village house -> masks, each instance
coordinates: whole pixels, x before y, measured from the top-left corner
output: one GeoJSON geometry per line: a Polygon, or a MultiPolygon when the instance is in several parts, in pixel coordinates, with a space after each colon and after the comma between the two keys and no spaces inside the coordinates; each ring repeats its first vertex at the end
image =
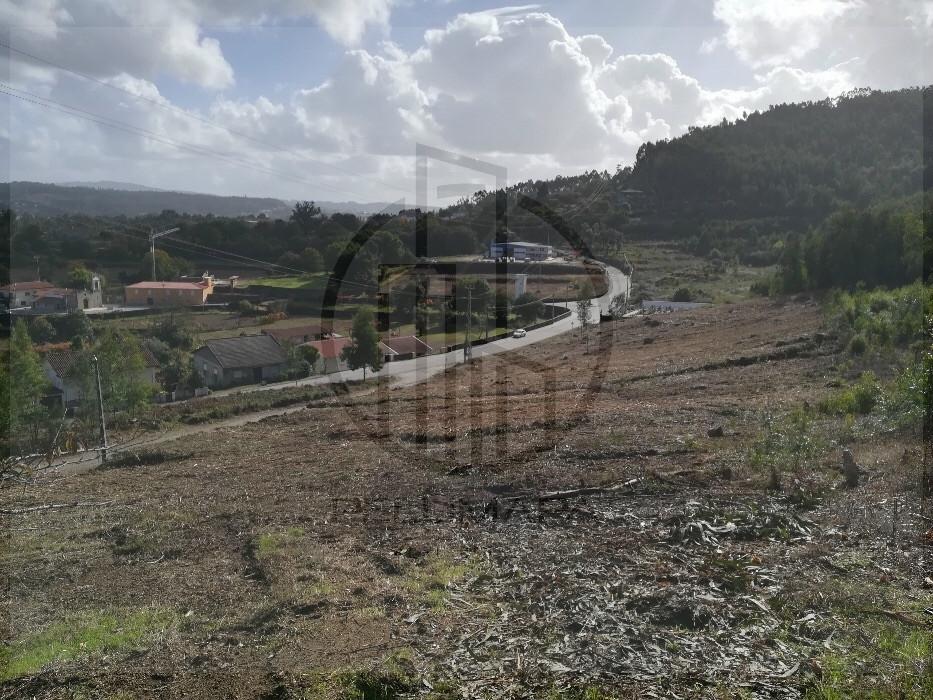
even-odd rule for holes
{"type": "Polygon", "coordinates": [[[433,348],[426,343],[415,336],[401,336],[399,337],[391,337],[384,340],[382,343],[394,352],[390,359],[386,358],[386,361],[394,361],[410,359],[424,356],[433,352],[433,348]]]}
{"type": "MultiPolygon", "coordinates": [[[[342,354],[344,349],[352,345],[352,339],[347,337],[334,337],[321,340],[308,342],[303,344],[315,348],[320,355],[314,365],[314,372],[318,374],[338,372],[350,369],[342,354]]],[[[387,362],[392,360],[397,353],[384,343],[380,342],[378,347],[383,356],[383,361],[387,362]]]]}
{"type": "Polygon", "coordinates": [[[318,350],[319,356],[314,365],[314,372],[318,374],[342,371],[348,369],[348,365],[342,356],[342,350],[352,344],[352,339],[344,337],[340,337],[308,342],[305,344],[318,350]]]}
{"type": "Polygon", "coordinates": [[[91,290],[79,289],[53,288],[42,291],[39,297],[32,306],[32,313],[65,313],[76,310],[86,310],[99,308],[103,306],[102,292],[100,278],[95,275],[92,279],[91,290]]]}
{"type": "Polygon", "coordinates": [[[205,385],[211,388],[221,388],[238,385],[271,381],[282,379],[285,373],[288,358],[285,349],[270,335],[253,335],[209,340],[194,352],[195,369],[205,385]]]}
{"type": "MultiPolygon", "coordinates": [[[[48,351],[43,358],[43,371],[54,388],[54,394],[60,405],[66,408],[71,408],[85,399],[83,382],[76,374],[76,365],[82,351],[70,349],[61,349],[48,351]]],[[[141,349],[143,360],[143,367],[138,374],[138,380],[153,386],[157,385],[157,373],[160,367],[158,361],[148,349],[144,347],[141,349]]]]}
{"type": "Polygon", "coordinates": [[[213,291],[213,278],[205,273],[200,282],[159,282],[145,281],[125,286],[125,302],[127,306],[173,307],[203,305],[213,291]]]}
{"type": "Polygon", "coordinates": [[[6,308],[15,309],[27,307],[31,307],[42,294],[42,293],[56,288],[51,282],[42,281],[17,282],[0,288],[0,303],[4,304],[6,308]]]}
{"type": "Polygon", "coordinates": [[[263,334],[271,336],[281,343],[303,344],[312,341],[317,341],[337,334],[325,332],[320,324],[309,324],[305,325],[285,328],[268,328],[261,331],[263,334]]]}

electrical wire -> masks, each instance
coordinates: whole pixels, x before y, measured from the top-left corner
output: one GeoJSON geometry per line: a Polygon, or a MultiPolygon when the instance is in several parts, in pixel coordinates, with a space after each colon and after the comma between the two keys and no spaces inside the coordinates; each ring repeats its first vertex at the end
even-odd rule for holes
{"type": "MultiPolygon", "coordinates": [[[[167,104],[143,95],[139,95],[125,88],[62,65],[50,60],[22,50],[0,40],[0,46],[21,55],[92,82],[125,94],[138,101],[142,101],[168,111],[177,113],[185,117],[205,124],[224,131],[229,134],[272,150],[283,152],[292,152],[286,147],[269,143],[228,127],[215,121],[194,113],[172,104],[167,104]]],[[[362,174],[331,163],[303,156],[303,160],[325,167],[344,174],[356,177],[365,177],[407,194],[408,190],[383,180],[362,174]]]]}
{"type": "Polygon", "coordinates": [[[177,141],[143,128],[55,100],[0,82],[0,93],[34,105],[46,108],[107,127],[118,130],[171,146],[180,150],[185,150],[201,156],[240,166],[245,166],[253,170],[313,187],[319,187],[343,194],[355,195],[357,193],[337,187],[307,180],[283,171],[276,170],[236,156],[221,153],[208,148],[177,141]]]}
{"type": "MultiPolygon", "coordinates": [[[[194,252],[201,253],[196,248],[205,248],[216,253],[215,255],[204,254],[226,262],[238,262],[235,258],[243,258],[253,262],[265,268],[276,268],[291,272],[302,274],[314,274],[307,271],[240,255],[227,251],[184,241],[180,241],[169,236],[165,236],[159,241],[167,241],[166,245],[173,245],[184,252],[194,252]],[[219,255],[230,255],[233,259],[224,259],[219,255]],[[187,249],[183,246],[194,246],[195,249],[187,249]]],[[[329,277],[335,279],[341,286],[348,285],[379,294],[390,294],[396,298],[400,296],[415,299],[424,299],[449,300],[452,295],[443,295],[439,294],[419,296],[416,292],[394,291],[387,292],[384,288],[378,286],[345,279],[337,279],[335,273],[324,273],[329,277]]],[[[105,229],[110,233],[127,237],[140,242],[144,242],[147,240],[138,236],[111,229],[105,229]]],[[[521,308],[548,301],[546,299],[533,301],[517,305],[510,305],[510,309],[521,308]]],[[[144,232],[142,228],[123,225],[127,228],[144,232]]]]}

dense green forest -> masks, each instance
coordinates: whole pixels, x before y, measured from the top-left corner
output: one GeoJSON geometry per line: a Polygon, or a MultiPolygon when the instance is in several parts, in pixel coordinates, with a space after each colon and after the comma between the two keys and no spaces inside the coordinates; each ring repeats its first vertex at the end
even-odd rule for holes
{"type": "Polygon", "coordinates": [[[784,242],[781,253],[781,271],[774,288],[777,292],[796,292],[804,289],[855,288],[860,285],[871,287],[882,286],[891,288],[912,283],[920,278],[933,236],[930,226],[933,221],[933,198],[927,196],[925,200],[919,196],[862,209],[847,207],[832,214],[820,225],[804,236],[793,234],[784,242]]]}
{"type": "Polygon", "coordinates": [[[755,112],[736,122],[694,129],[680,138],[641,146],[626,186],[652,192],[660,209],[670,216],[689,215],[704,218],[744,218],[776,216],[812,221],[823,218],[843,205],[865,206],[882,200],[912,195],[922,190],[923,138],[921,127],[924,100],[930,102],[930,90],[907,89],[895,92],[855,91],[837,99],[776,106],[763,113],[755,112]]]}

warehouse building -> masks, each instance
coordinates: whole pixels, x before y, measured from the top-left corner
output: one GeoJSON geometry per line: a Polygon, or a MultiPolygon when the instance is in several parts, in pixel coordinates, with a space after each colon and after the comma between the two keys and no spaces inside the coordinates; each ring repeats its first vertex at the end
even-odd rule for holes
{"type": "Polygon", "coordinates": [[[506,242],[502,243],[492,242],[488,248],[488,257],[494,259],[499,259],[503,258],[526,261],[545,260],[554,256],[553,248],[547,245],[528,242],[506,242]]]}

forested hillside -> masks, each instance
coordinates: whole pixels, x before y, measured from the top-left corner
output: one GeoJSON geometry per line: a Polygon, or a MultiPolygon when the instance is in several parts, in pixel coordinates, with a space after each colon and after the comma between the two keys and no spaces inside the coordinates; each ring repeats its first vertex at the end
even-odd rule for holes
{"type": "Polygon", "coordinates": [[[736,122],[691,129],[688,134],[673,140],[644,144],[639,150],[632,174],[625,179],[625,186],[652,192],[660,210],[670,215],[690,214],[716,218],[776,216],[812,218],[825,216],[844,204],[863,205],[914,194],[922,189],[923,153],[923,100],[931,101],[931,90],[910,89],[893,92],[856,91],[838,99],[776,106],[765,112],[755,112],[736,122]]]}
{"type": "MultiPolygon", "coordinates": [[[[270,218],[288,218],[293,202],[269,197],[239,196],[224,196],[194,192],[183,192],[157,189],[129,183],[106,181],[62,183],[56,184],[18,181],[10,183],[0,183],[0,193],[16,212],[44,217],[70,215],[100,216],[105,217],[154,215],[167,210],[195,216],[224,216],[228,217],[265,215],[270,218]]],[[[398,202],[317,201],[317,205],[325,213],[349,213],[360,216],[376,212],[396,213],[406,207],[398,202]]]]}
{"type": "MultiPolygon", "coordinates": [[[[692,128],[682,137],[642,145],[633,167],[620,167],[613,173],[593,171],[576,176],[517,183],[506,192],[510,231],[517,237],[541,240],[568,231],[581,236],[597,254],[615,249],[625,239],[675,240],[693,253],[763,265],[783,262],[793,255],[813,267],[802,286],[903,281],[916,267],[908,257],[917,254],[924,182],[933,182],[931,148],[933,129],[933,88],[884,92],[858,90],[837,99],[781,105],[713,126],[692,128]],[[853,244],[864,254],[858,269],[845,270],[834,254],[851,254],[853,244]],[[884,271],[868,273],[871,259],[883,263],[884,271]]],[[[484,191],[446,211],[469,221],[490,219],[497,199],[484,191]]]]}
{"type": "Polygon", "coordinates": [[[194,193],[138,189],[134,190],[119,190],[96,187],[62,186],[35,182],[12,182],[1,184],[4,201],[8,202],[16,212],[41,216],[53,216],[71,214],[80,214],[92,216],[136,216],[170,210],[196,215],[237,216],[267,212],[274,215],[287,215],[290,206],[281,200],[273,198],[220,196],[194,193]]]}

